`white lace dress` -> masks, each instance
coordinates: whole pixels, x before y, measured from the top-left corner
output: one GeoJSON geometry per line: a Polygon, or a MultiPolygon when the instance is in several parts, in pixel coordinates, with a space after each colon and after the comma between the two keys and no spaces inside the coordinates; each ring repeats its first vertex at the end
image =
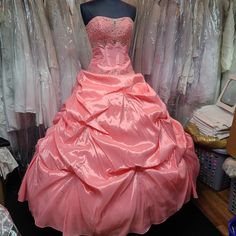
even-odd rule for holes
{"type": "Polygon", "coordinates": [[[8,211],[4,206],[0,205],[0,235],[3,236],[19,236],[21,235],[18,231],[12,220],[10,215],[8,211]]]}

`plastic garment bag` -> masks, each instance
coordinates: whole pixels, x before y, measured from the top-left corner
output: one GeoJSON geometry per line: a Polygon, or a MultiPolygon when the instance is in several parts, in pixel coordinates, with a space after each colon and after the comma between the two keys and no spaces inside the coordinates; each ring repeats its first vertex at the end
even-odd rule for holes
{"type": "Polygon", "coordinates": [[[54,44],[56,49],[58,61],[60,69],[60,73],[61,103],[62,103],[71,95],[72,89],[76,81],[76,76],[78,72],[81,68],[79,57],[78,48],[75,42],[75,38],[73,28],[73,23],[70,16],[70,10],[69,6],[65,0],[45,0],[45,9],[46,9],[53,38],[54,44]]]}
{"type": "Polygon", "coordinates": [[[32,113],[36,113],[36,103],[35,90],[36,84],[35,77],[35,73],[32,55],[29,40],[29,36],[26,25],[26,20],[27,20],[25,15],[23,1],[13,0],[14,30],[14,64],[13,63],[14,71],[14,95],[15,111],[18,112],[24,113],[28,112],[32,113]]]}
{"type": "Polygon", "coordinates": [[[83,69],[87,69],[91,59],[91,47],[86,30],[82,17],[80,9],[80,1],[70,0],[69,1],[71,2],[70,11],[70,17],[71,21],[73,24],[73,29],[76,46],[78,50],[79,59],[81,64],[81,66],[83,69]]]}
{"type": "MultiPolygon", "coordinates": [[[[58,99],[58,88],[59,78],[54,77],[53,81],[50,71],[50,66],[49,61],[50,57],[50,50],[48,52],[49,44],[47,48],[45,43],[50,35],[50,34],[46,36],[42,29],[48,25],[42,25],[40,20],[43,16],[42,14],[40,19],[39,14],[38,7],[35,0],[24,0],[25,15],[27,18],[27,27],[29,36],[29,40],[32,52],[32,56],[34,68],[35,80],[35,91],[34,95],[36,100],[36,116],[37,124],[43,124],[47,127],[51,126],[53,118],[57,112],[59,103],[58,99]]],[[[57,61],[50,63],[56,70],[57,67],[57,61]]],[[[52,58],[55,59],[55,57],[52,58]]]]}
{"type": "Polygon", "coordinates": [[[177,25],[178,21],[177,20],[178,18],[177,3],[176,1],[172,1],[170,0],[166,9],[165,23],[164,23],[167,28],[163,28],[164,32],[163,31],[164,37],[162,42],[164,49],[164,55],[163,59],[162,64],[159,64],[161,67],[158,75],[157,76],[154,72],[153,77],[158,76],[159,80],[158,85],[155,89],[164,102],[167,103],[170,97],[170,93],[171,93],[170,89],[172,81],[172,76],[174,65],[175,59],[174,61],[175,55],[175,44],[177,36],[177,25]]]}
{"type": "Polygon", "coordinates": [[[229,6],[229,8],[227,14],[226,21],[224,25],[223,36],[222,45],[221,60],[222,72],[224,72],[230,70],[232,63],[234,52],[234,45],[235,29],[234,10],[234,2],[235,1],[231,0],[229,6]]]}
{"type": "Polygon", "coordinates": [[[13,4],[14,4],[13,0],[1,0],[0,5],[1,3],[1,11],[2,19],[0,23],[0,33],[1,55],[1,68],[0,72],[1,82],[1,104],[2,102],[1,109],[1,117],[5,116],[4,117],[5,123],[0,125],[1,127],[1,135],[7,138],[6,132],[12,131],[20,128],[19,115],[15,111],[15,81],[22,78],[20,71],[18,77],[14,66],[15,62],[15,58],[14,45],[15,44],[13,34],[14,36],[15,21],[13,4]]]}
{"type": "Polygon", "coordinates": [[[219,93],[220,75],[219,71],[221,38],[222,26],[222,2],[219,0],[205,0],[203,1],[198,1],[194,4],[199,4],[199,10],[204,12],[197,12],[197,18],[194,18],[194,24],[198,24],[198,19],[201,25],[198,29],[196,26],[197,31],[194,34],[194,52],[193,56],[194,76],[188,80],[185,94],[181,94],[179,102],[177,104],[178,107],[177,116],[184,124],[191,115],[194,109],[199,106],[206,104],[210,104],[214,103],[215,99],[219,93]]]}
{"type": "Polygon", "coordinates": [[[158,34],[157,36],[159,22],[160,18],[161,10],[159,3],[159,1],[153,1],[148,12],[148,16],[146,20],[146,24],[144,28],[144,35],[145,35],[143,44],[142,63],[142,73],[146,76],[150,75],[152,70],[153,63],[155,52],[156,38],[157,40],[158,34]]]}

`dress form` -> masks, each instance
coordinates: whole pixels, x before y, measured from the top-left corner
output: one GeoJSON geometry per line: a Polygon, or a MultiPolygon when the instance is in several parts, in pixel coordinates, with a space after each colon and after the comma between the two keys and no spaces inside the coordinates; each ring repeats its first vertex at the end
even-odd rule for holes
{"type": "Polygon", "coordinates": [[[96,0],[81,4],[80,7],[82,15],[83,20],[86,26],[90,20],[96,16],[103,16],[111,18],[113,18],[130,17],[133,21],[135,20],[136,12],[136,8],[133,6],[122,1],[118,0],[96,0]]]}

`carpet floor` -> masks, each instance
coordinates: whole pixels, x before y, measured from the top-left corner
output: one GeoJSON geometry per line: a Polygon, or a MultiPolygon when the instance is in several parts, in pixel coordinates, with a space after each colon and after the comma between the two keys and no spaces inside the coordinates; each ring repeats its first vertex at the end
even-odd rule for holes
{"type": "MultiPolygon", "coordinates": [[[[221,234],[216,228],[205,216],[191,201],[184,205],[181,210],[176,213],[163,223],[159,225],[153,225],[150,229],[144,236],[170,236],[174,235],[179,236],[221,236],[221,234]]],[[[6,195],[5,206],[9,211],[12,217],[14,222],[19,230],[23,236],[61,236],[63,234],[50,228],[41,229],[35,226],[33,218],[30,213],[28,207],[27,203],[19,203],[17,200],[17,195],[20,184],[21,181],[17,171],[15,171],[9,175],[6,184],[6,195]]],[[[129,234],[129,236],[137,236],[137,234],[129,234]]]]}

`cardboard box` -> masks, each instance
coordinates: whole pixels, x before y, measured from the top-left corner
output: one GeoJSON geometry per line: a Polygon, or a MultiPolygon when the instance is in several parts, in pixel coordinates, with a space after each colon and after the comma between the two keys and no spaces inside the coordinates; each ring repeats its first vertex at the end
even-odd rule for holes
{"type": "Polygon", "coordinates": [[[235,158],[236,158],[236,113],[235,111],[233,121],[230,131],[230,135],[227,142],[227,147],[226,147],[228,154],[235,158]]]}

